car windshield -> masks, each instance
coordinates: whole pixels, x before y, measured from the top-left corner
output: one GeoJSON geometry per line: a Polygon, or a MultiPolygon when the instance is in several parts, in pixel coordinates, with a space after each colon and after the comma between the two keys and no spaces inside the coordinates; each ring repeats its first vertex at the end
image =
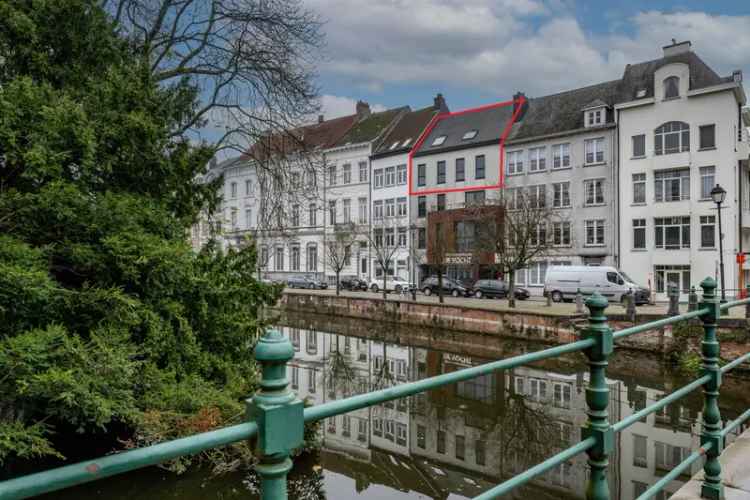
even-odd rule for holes
{"type": "Polygon", "coordinates": [[[636,282],[625,273],[621,270],[618,269],[618,272],[622,278],[626,281],[631,283],[635,283],[636,282]]]}

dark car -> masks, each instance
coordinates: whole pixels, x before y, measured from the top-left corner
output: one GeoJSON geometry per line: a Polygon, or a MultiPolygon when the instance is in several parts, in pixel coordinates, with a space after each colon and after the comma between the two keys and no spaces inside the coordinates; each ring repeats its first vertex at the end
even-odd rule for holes
{"type": "MultiPolygon", "coordinates": [[[[464,296],[468,296],[470,290],[455,280],[443,276],[442,284],[443,294],[445,295],[449,294],[455,297],[464,296]]],[[[438,294],[439,289],[438,282],[438,278],[435,276],[430,276],[423,281],[420,288],[424,294],[428,296],[434,294],[438,294]]]]}
{"type": "Polygon", "coordinates": [[[327,283],[305,276],[293,276],[287,279],[287,286],[290,288],[319,289],[325,289],[328,287],[327,283]]]}
{"type": "MultiPolygon", "coordinates": [[[[483,279],[484,280],[479,280],[472,286],[471,291],[475,298],[506,298],[508,295],[508,284],[501,280],[483,279]]],[[[515,287],[514,294],[516,299],[521,300],[527,300],[530,296],[529,291],[523,288],[515,287]]]]}
{"type": "Polygon", "coordinates": [[[341,288],[352,291],[367,291],[368,287],[367,282],[355,277],[349,277],[340,279],[341,288]]]}

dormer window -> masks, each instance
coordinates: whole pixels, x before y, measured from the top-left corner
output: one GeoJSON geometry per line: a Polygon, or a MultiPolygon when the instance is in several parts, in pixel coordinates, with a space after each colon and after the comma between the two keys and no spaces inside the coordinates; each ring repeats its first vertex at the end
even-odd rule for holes
{"type": "Polygon", "coordinates": [[[446,135],[443,135],[436,137],[433,141],[431,145],[434,146],[438,146],[442,145],[445,141],[447,137],[446,135]]]}
{"type": "Polygon", "coordinates": [[[675,76],[671,76],[667,78],[663,81],[664,89],[664,99],[670,99],[679,97],[679,78],[675,76]]]}
{"type": "Polygon", "coordinates": [[[393,150],[394,149],[398,146],[400,141],[396,141],[390,146],[389,150],[393,150]]]}
{"type": "Polygon", "coordinates": [[[587,113],[587,123],[589,127],[594,126],[601,125],[604,121],[603,114],[604,116],[604,112],[603,108],[598,110],[592,110],[587,113]]]}
{"type": "Polygon", "coordinates": [[[475,138],[478,132],[475,128],[474,130],[470,130],[465,133],[462,137],[462,140],[469,140],[475,138]]]}
{"type": "Polygon", "coordinates": [[[405,147],[409,145],[411,143],[412,139],[411,137],[406,139],[405,139],[401,145],[401,147],[405,147]]]}

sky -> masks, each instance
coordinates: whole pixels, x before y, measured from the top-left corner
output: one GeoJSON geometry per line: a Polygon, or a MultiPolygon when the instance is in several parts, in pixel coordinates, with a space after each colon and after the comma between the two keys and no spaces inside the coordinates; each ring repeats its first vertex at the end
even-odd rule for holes
{"type": "Polygon", "coordinates": [[[682,1],[608,0],[307,0],[304,4],[319,14],[325,23],[326,46],[318,72],[322,112],[328,118],[351,114],[358,99],[366,100],[376,110],[406,105],[416,109],[430,105],[437,92],[444,94],[451,111],[510,99],[515,92],[522,91],[530,98],[619,78],[626,64],[658,58],[672,39],[692,41],[692,49],[720,75],[727,76],[736,68],[744,71],[746,93],[750,94],[750,0],[682,1]]]}

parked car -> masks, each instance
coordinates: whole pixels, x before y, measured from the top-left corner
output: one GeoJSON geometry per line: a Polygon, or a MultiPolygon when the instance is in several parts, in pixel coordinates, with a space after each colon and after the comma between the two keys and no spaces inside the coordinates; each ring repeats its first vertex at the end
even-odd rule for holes
{"type": "MultiPolygon", "coordinates": [[[[449,294],[455,297],[464,296],[469,296],[469,289],[451,278],[443,277],[442,282],[443,295],[449,294]]],[[[438,293],[439,289],[437,276],[431,276],[422,281],[420,288],[426,296],[438,293]]]]}
{"type": "Polygon", "coordinates": [[[325,289],[329,286],[325,282],[312,278],[305,276],[293,276],[287,279],[287,286],[290,288],[319,289],[325,289]]]}
{"type": "MultiPolygon", "coordinates": [[[[402,290],[410,290],[414,285],[409,283],[409,282],[398,277],[387,277],[386,284],[387,291],[394,291],[400,294],[402,290]]],[[[382,290],[383,284],[383,277],[372,279],[369,285],[369,289],[373,292],[378,292],[382,290]]]]}
{"type": "Polygon", "coordinates": [[[552,266],[547,270],[545,282],[544,295],[550,295],[554,302],[560,302],[564,300],[573,300],[578,290],[584,295],[590,295],[597,291],[611,302],[622,302],[627,295],[632,292],[637,305],[649,303],[650,292],[648,289],[638,285],[622,271],[610,266],[552,266]]]}
{"type": "Polygon", "coordinates": [[[348,277],[340,280],[341,287],[347,290],[354,291],[366,291],[368,288],[368,283],[365,281],[355,277],[348,277]]]}
{"type": "MultiPolygon", "coordinates": [[[[508,284],[502,280],[482,279],[474,283],[470,290],[475,298],[506,298],[508,295],[508,284]]],[[[530,297],[530,293],[527,289],[520,287],[515,287],[514,295],[517,300],[525,300],[530,297]]]]}

